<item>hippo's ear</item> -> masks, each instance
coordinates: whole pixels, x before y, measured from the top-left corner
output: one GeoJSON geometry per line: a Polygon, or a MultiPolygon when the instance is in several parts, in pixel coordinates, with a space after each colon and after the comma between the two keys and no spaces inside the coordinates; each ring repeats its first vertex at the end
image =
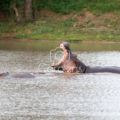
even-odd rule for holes
{"type": "Polygon", "coordinates": [[[75,57],[77,57],[77,54],[71,54],[75,57]]]}

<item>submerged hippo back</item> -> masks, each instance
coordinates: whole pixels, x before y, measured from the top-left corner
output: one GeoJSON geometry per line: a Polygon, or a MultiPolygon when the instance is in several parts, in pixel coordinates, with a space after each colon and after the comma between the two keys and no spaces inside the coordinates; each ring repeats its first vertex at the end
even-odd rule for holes
{"type": "Polygon", "coordinates": [[[31,73],[23,73],[25,74],[20,74],[12,75],[11,78],[30,78],[28,79],[32,78],[35,78],[35,76],[30,74],[31,73]]]}

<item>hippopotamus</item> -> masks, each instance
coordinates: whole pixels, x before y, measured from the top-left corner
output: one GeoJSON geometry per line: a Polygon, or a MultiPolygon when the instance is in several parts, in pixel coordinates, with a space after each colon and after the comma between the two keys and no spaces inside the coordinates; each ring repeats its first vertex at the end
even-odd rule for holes
{"type": "MultiPolygon", "coordinates": [[[[15,78],[28,78],[26,79],[37,78],[35,76],[29,73],[17,74],[13,75],[9,75],[9,73],[7,72],[5,73],[1,73],[0,76],[2,77],[15,78]]],[[[43,72],[39,72],[35,73],[35,72],[32,74],[46,74],[43,72]]]]}
{"type": "Polygon", "coordinates": [[[120,74],[120,67],[114,66],[97,66],[93,67],[85,65],[82,61],[78,59],[76,54],[73,54],[70,48],[68,43],[66,42],[64,42],[60,44],[60,48],[63,50],[64,54],[62,58],[56,65],[52,65],[52,67],[56,70],[62,70],[63,72],[74,73],[101,73],[105,72],[116,73],[120,74]]]}

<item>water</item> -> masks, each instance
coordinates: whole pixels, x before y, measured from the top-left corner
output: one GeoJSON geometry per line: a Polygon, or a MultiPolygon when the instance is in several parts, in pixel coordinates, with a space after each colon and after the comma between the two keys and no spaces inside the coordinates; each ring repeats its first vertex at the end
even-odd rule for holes
{"type": "MultiPolygon", "coordinates": [[[[120,116],[120,75],[118,74],[107,73],[91,74],[74,74],[64,73],[57,71],[53,71],[51,67],[52,61],[50,61],[50,50],[58,47],[60,43],[51,43],[29,42],[16,42],[0,41],[0,73],[5,72],[9,72],[11,75],[14,74],[30,72],[45,71],[46,74],[36,76],[36,79],[24,79],[0,78],[0,119],[15,120],[38,120],[42,119],[49,120],[119,120],[120,116]]],[[[77,54],[78,58],[82,60],[86,65],[94,66],[98,65],[103,66],[120,66],[120,44],[104,44],[70,43],[71,48],[73,52],[77,54]]]]}

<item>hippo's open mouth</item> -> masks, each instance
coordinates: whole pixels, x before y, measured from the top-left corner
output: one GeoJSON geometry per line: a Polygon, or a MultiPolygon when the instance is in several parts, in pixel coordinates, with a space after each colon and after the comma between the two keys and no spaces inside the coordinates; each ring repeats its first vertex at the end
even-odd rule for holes
{"type": "Polygon", "coordinates": [[[63,51],[63,55],[61,59],[57,64],[59,64],[63,62],[65,62],[66,57],[68,54],[67,50],[62,43],[61,45],[60,43],[60,47],[63,51]]]}
{"type": "Polygon", "coordinates": [[[76,63],[75,63],[77,55],[76,54],[72,54],[71,50],[68,43],[66,42],[64,42],[60,44],[60,47],[63,51],[63,55],[60,61],[55,65],[55,64],[51,66],[56,70],[63,70],[65,73],[65,71],[69,72],[73,72],[74,71],[75,73],[76,69],[76,63]]]}
{"type": "Polygon", "coordinates": [[[56,63],[58,64],[54,64],[54,62],[52,66],[55,70],[63,70],[63,67],[62,66],[64,62],[66,57],[66,53],[67,51],[63,44],[60,44],[60,47],[63,51],[63,55],[61,59],[56,63]]]}

